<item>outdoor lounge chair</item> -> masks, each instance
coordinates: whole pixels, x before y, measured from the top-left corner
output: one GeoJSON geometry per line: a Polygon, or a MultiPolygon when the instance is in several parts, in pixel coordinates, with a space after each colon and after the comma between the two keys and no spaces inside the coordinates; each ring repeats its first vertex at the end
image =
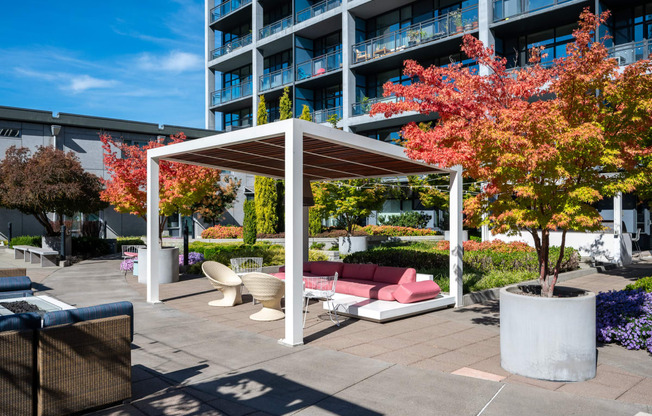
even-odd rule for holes
{"type": "Polygon", "coordinates": [[[336,307],[333,302],[333,297],[335,293],[338,276],[338,272],[335,272],[334,276],[304,277],[304,294],[305,306],[303,326],[305,327],[305,324],[308,311],[309,301],[312,299],[318,299],[326,301],[329,306],[328,313],[330,320],[338,326],[340,325],[336,307]]]}
{"type": "Polygon", "coordinates": [[[233,306],[242,303],[241,289],[242,281],[235,272],[223,264],[213,261],[207,261],[202,264],[202,271],[216,290],[221,291],[223,295],[222,299],[215,300],[208,303],[211,306],[233,306]]]}
{"type": "Polygon", "coordinates": [[[242,277],[242,281],[245,286],[254,299],[258,300],[264,306],[260,311],[251,315],[250,319],[257,321],[271,321],[283,319],[285,315],[281,308],[281,299],[283,298],[285,287],[284,281],[274,276],[264,273],[255,272],[246,274],[242,277]]]}

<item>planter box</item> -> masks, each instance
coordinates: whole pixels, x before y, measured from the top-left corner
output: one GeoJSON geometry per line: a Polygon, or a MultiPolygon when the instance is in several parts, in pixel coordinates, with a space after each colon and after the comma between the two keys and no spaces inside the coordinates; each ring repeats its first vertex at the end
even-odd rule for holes
{"type": "Polygon", "coordinates": [[[366,251],[368,247],[368,236],[347,236],[345,237],[338,237],[339,249],[339,253],[344,254],[348,254],[357,252],[362,251],[366,251]]]}
{"type": "MultiPolygon", "coordinates": [[[[175,247],[166,247],[161,249],[158,267],[159,273],[159,283],[162,284],[177,282],[179,279],[179,249],[175,247]]],[[[138,250],[138,282],[145,284],[147,283],[147,248],[142,248],[138,250]]]]}
{"type": "Polygon", "coordinates": [[[580,296],[556,298],[548,298],[520,294],[516,285],[500,289],[500,330],[501,366],[511,373],[533,378],[554,381],[582,381],[594,378],[596,373],[596,310],[594,293],[578,289],[557,287],[554,291],[568,294],[581,292],[580,296]]]}

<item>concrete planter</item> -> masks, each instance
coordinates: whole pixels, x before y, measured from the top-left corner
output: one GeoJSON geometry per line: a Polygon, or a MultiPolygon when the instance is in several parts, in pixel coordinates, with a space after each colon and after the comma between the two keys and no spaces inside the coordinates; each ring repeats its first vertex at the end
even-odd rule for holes
{"type": "MultiPolygon", "coordinates": [[[[179,249],[175,247],[163,247],[160,252],[159,263],[158,267],[159,273],[159,283],[162,284],[177,282],[179,279],[179,249]]],[[[147,248],[142,248],[138,250],[138,282],[145,284],[147,283],[147,248]]]]}
{"type": "Polygon", "coordinates": [[[344,237],[338,237],[339,253],[344,254],[348,254],[361,251],[366,251],[368,247],[368,236],[348,236],[344,237]]]}
{"type": "Polygon", "coordinates": [[[515,285],[500,289],[500,329],[501,367],[512,373],[533,378],[554,381],[582,381],[594,378],[596,373],[596,317],[595,294],[581,289],[559,288],[554,289],[568,295],[579,294],[579,296],[556,298],[522,295],[515,285]]]}
{"type": "MultiPolygon", "coordinates": [[[[61,252],[61,236],[42,236],[42,248],[47,249],[52,251],[61,252]]],[[[66,235],[65,240],[65,252],[66,256],[72,256],[72,239],[70,235],[66,235]]]]}

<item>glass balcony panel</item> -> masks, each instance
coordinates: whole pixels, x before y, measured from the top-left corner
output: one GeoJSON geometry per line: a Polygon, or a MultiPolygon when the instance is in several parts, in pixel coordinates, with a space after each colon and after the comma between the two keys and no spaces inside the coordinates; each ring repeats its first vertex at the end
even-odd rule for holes
{"type": "Polygon", "coordinates": [[[270,36],[283,30],[291,26],[292,26],[292,15],[264,27],[260,31],[260,39],[270,36]]]}
{"type": "Polygon", "coordinates": [[[535,11],[544,9],[565,3],[572,0],[494,0],[493,5],[494,22],[506,19],[507,18],[535,11]]]}
{"type": "Polygon", "coordinates": [[[251,3],[251,0],[229,0],[222,3],[211,9],[211,23],[212,23],[229,14],[251,3]]]}
{"type": "Polygon", "coordinates": [[[652,55],[652,40],[646,40],[619,45],[609,48],[609,56],[616,59],[619,65],[623,66],[645,59],[649,59],[652,55]]]}
{"type": "Polygon", "coordinates": [[[320,110],[314,111],[312,114],[312,121],[316,123],[325,123],[329,121],[327,120],[335,114],[340,120],[342,117],[342,107],[336,107],[320,110]]]}
{"type": "Polygon", "coordinates": [[[211,52],[212,60],[232,52],[238,49],[248,45],[252,43],[252,37],[251,33],[244,36],[233,40],[227,43],[221,47],[215,49],[211,52]]]}
{"type": "Polygon", "coordinates": [[[296,17],[296,22],[299,23],[307,20],[313,17],[317,16],[335,8],[341,5],[341,0],[325,0],[320,2],[319,2],[310,7],[297,12],[296,17]]]}
{"type": "Polygon", "coordinates": [[[265,74],[260,77],[260,90],[264,91],[282,86],[290,83],[294,80],[292,79],[293,71],[293,67],[288,67],[271,73],[265,74]]]}
{"type": "Polygon", "coordinates": [[[252,81],[245,81],[245,82],[228,87],[221,90],[215,91],[212,95],[212,106],[215,106],[252,95],[252,81]]]}
{"type": "Polygon", "coordinates": [[[297,64],[296,76],[296,80],[299,81],[324,74],[333,71],[340,69],[342,64],[342,56],[341,49],[322,56],[314,58],[314,59],[297,64]]]}
{"type": "Polygon", "coordinates": [[[358,116],[368,114],[371,110],[371,108],[374,104],[382,102],[396,102],[398,101],[396,96],[391,96],[389,97],[382,97],[370,99],[366,99],[362,101],[354,103],[352,106],[352,116],[358,116]]]}

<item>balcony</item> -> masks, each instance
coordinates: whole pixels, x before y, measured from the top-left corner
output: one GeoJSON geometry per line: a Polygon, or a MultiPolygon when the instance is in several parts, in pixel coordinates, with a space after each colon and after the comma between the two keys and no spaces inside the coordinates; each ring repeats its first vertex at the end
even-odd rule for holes
{"type": "Polygon", "coordinates": [[[228,87],[221,90],[216,91],[212,93],[212,99],[211,104],[213,107],[217,106],[252,95],[252,81],[246,81],[239,84],[228,87]]]}
{"type": "Polygon", "coordinates": [[[259,38],[262,39],[277,33],[287,28],[292,26],[292,16],[288,16],[288,17],[261,28],[259,32],[259,38]]]}
{"type": "Polygon", "coordinates": [[[308,8],[302,10],[296,13],[296,22],[300,23],[314,17],[340,6],[341,4],[341,0],[325,0],[320,2],[319,2],[308,8]]]}
{"type": "Polygon", "coordinates": [[[300,81],[326,74],[340,69],[342,65],[342,54],[341,49],[333,52],[326,54],[305,62],[297,64],[296,73],[296,81],[300,81]]]}
{"type": "Polygon", "coordinates": [[[622,66],[652,57],[652,39],[645,39],[642,41],[618,45],[609,48],[609,56],[616,59],[621,67],[622,66]]]}
{"type": "Polygon", "coordinates": [[[222,18],[230,14],[251,3],[251,0],[228,0],[211,9],[211,24],[222,18]]]}
{"type": "Polygon", "coordinates": [[[233,120],[228,126],[225,126],[224,130],[227,131],[231,131],[249,127],[253,126],[253,124],[252,120],[253,120],[252,116],[247,116],[249,117],[244,117],[237,120],[233,120]]]}
{"type": "Polygon", "coordinates": [[[314,111],[312,114],[312,121],[316,123],[324,123],[329,122],[329,118],[334,117],[332,116],[337,116],[338,120],[342,118],[342,106],[320,110],[314,111]]]}
{"type": "Polygon", "coordinates": [[[383,102],[387,103],[390,102],[394,103],[398,101],[397,96],[391,96],[387,97],[382,97],[370,99],[364,99],[361,101],[357,102],[352,105],[352,116],[359,116],[369,114],[371,108],[374,104],[383,102]]]}
{"type": "Polygon", "coordinates": [[[357,64],[409,49],[455,35],[470,31],[477,30],[478,24],[478,6],[474,5],[460,10],[407,27],[395,32],[379,36],[366,41],[355,44],[352,48],[352,64],[357,64]]]}
{"type": "Polygon", "coordinates": [[[221,47],[214,49],[211,53],[212,59],[215,59],[219,57],[227,54],[248,45],[252,43],[252,36],[253,35],[249,34],[242,37],[233,40],[227,43],[221,47]]]}
{"type": "Polygon", "coordinates": [[[493,21],[496,22],[507,19],[511,17],[517,16],[536,11],[552,7],[561,4],[569,2],[574,0],[494,0],[493,5],[493,14],[494,18],[493,21]]]}
{"type": "Polygon", "coordinates": [[[260,91],[262,92],[286,85],[293,82],[294,67],[288,67],[260,76],[260,91]]]}

